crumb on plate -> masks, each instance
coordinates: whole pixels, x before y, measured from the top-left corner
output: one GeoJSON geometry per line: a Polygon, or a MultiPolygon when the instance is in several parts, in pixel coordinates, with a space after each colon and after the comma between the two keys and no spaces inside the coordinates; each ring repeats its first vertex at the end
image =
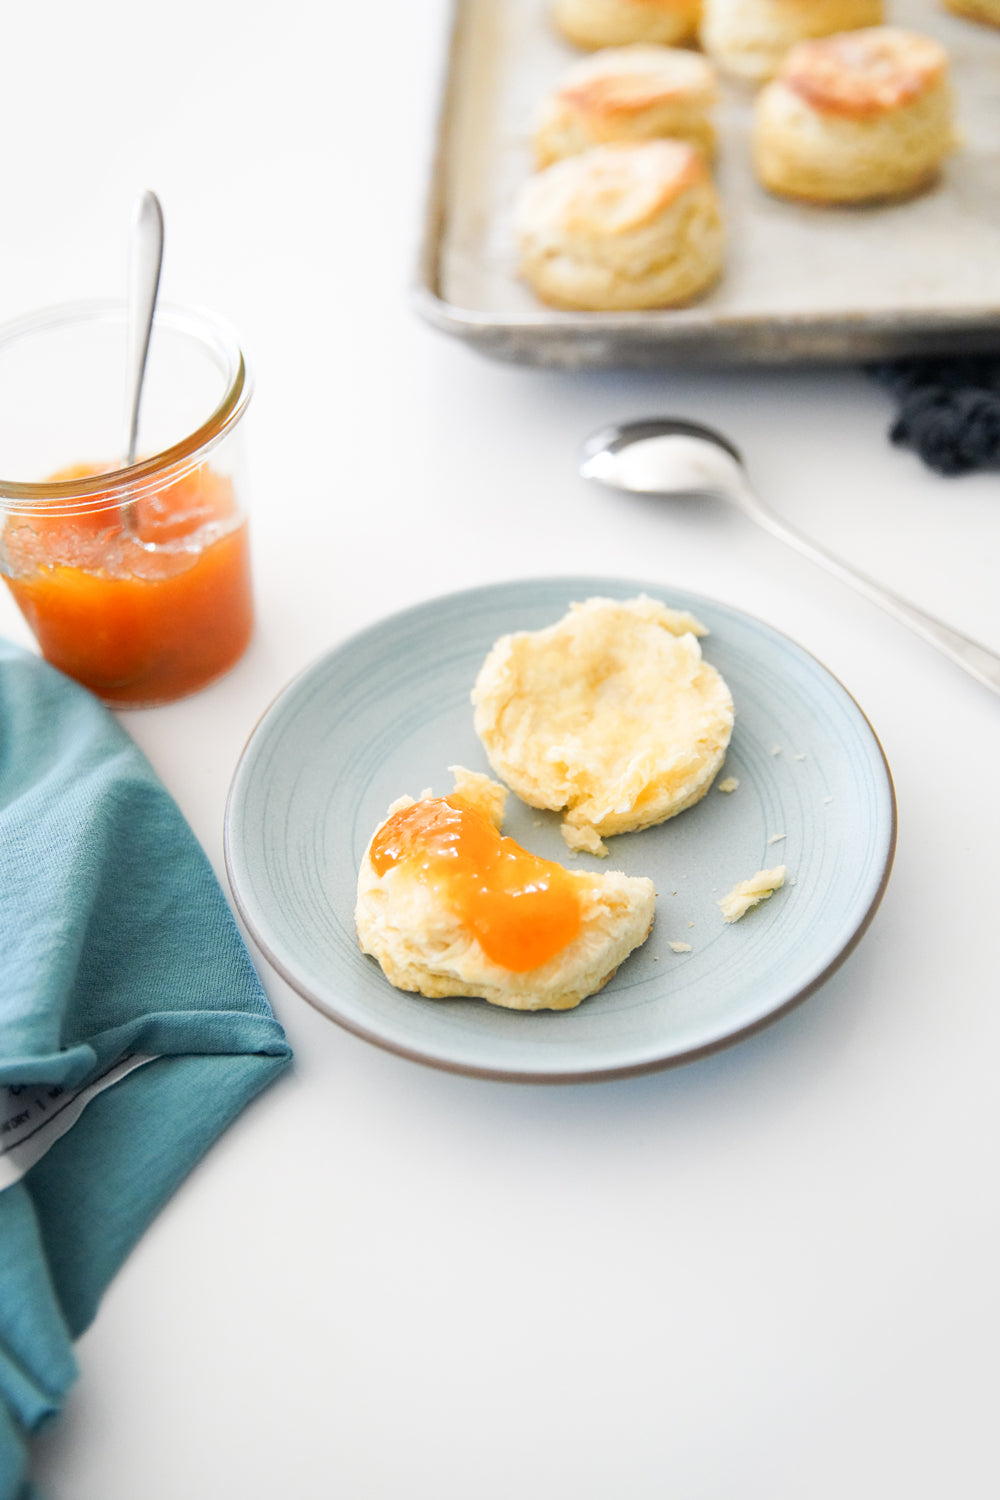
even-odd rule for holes
{"type": "Polygon", "coordinates": [[[786,867],[781,865],[772,869],[759,871],[747,880],[740,882],[728,893],[718,900],[718,904],[726,922],[735,922],[754,906],[771,897],[785,882],[786,867]]]}

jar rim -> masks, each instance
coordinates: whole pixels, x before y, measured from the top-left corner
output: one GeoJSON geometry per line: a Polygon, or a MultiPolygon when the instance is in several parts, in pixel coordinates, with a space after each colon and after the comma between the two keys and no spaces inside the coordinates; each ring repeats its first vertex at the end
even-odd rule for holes
{"type": "MultiPolygon", "coordinates": [[[[203,309],[158,303],[153,324],[190,336],[212,351],[224,364],[226,390],[216,407],[198,428],[166,449],[127,466],[90,476],[38,482],[8,481],[0,477],[0,512],[18,509],[11,502],[24,502],[28,511],[43,503],[51,510],[76,511],[117,506],[152,479],[161,479],[188,459],[214,448],[242,417],[252,393],[252,377],[236,335],[228,325],[203,309]]],[[[128,304],[118,299],[93,299],[47,306],[0,325],[0,349],[32,334],[72,323],[126,320],[128,304]]]]}

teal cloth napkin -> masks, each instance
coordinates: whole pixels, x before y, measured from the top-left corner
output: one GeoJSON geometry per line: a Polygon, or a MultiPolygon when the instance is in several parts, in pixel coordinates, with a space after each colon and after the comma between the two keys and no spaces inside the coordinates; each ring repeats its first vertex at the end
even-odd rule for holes
{"type": "Polygon", "coordinates": [[[226,1125],[288,1064],[291,1055],[212,868],[181,813],[133,741],[97,699],[32,654],[0,640],[0,1097],[6,1107],[0,1129],[0,1246],[0,1500],[24,1500],[30,1494],[29,1435],[58,1412],[77,1373],[72,1341],[88,1326],[112,1277],[151,1220],[226,1125]],[[133,1054],[150,1059],[92,1098],[72,1125],[15,1181],[17,1150],[30,1154],[54,1127],[50,1115],[69,1120],[76,1092],[133,1054]]]}

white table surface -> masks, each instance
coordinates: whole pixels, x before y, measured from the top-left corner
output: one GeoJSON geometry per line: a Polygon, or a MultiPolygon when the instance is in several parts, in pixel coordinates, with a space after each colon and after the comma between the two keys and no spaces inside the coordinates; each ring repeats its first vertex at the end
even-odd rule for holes
{"type": "MultiPolygon", "coordinates": [[[[247,1110],[181,1188],[122,1269],[78,1350],[82,1373],[62,1418],[36,1445],[36,1475],[50,1500],[175,1500],[179,1496],[376,1500],[653,1500],[860,1500],[997,1494],[996,1397],[1000,996],[997,981],[1000,701],[902,627],[732,513],[612,497],[579,481],[573,463],[581,438],[606,421],[669,411],[717,423],[743,447],[762,492],[799,527],[984,642],[1000,649],[1000,483],[994,475],[943,481],[886,440],[889,398],[856,370],[561,375],[493,364],[422,326],[407,304],[442,39],[443,0],[349,7],[180,0],[165,8],[58,2],[5,12],[0,317],[66,299],[120,293],[133,198],[146,185],[159,191],[168,223],[163,297],[210,307],[239,329],[258,377],[249,419],[259,631],[244,661],[221,683],[177,706],[120,715],[192,823],[223,881],[222,810],[236,759],[262,711],[297,670],[384,612],[458,588],[529,575],[594,572],[657,579],[746,608],[802,643],[843,681],[872,721],[892,768],[899,804],[899,845],[889,890],[863,943],[819,993],[763,1033],[707,1060],[633,1081],[564,1087],[506,1085],[451,1076],[377,1050],[321,1017],[258,960],[263,980],[295,1051],[294,1069],[247,1110]]],[[[0,633],[28,643],[26,627],[4,593],[0,633]]]]}

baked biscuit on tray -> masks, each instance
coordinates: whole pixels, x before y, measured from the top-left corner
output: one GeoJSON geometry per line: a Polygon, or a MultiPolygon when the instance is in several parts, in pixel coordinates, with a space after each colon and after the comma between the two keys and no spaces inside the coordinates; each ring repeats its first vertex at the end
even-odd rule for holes
{"type": "Polygon", "coordinates": [[[823,203],[857,203],[909,196],[931,185],[955,142],[947,53],[934,39],[896,28],[882,27],[849,32],[797,45],[786,59],[777,77],[764,87],[754,104],[753,155],[756,174],[765,187],[777,194],[823,203]]]}
{"type": "Polygon", "coordinates": [[[720,200],[702,152],[684,141],[663,140],[598,146],[555,163],[525,182],[515,209],[515,233],[521,249],[521,274],[545,303],[562,309],[603,310],[656,309],[686,304],[708,289],[722,272],[724,232],[720,200]]]}
{"type": "Polygon", "coordinates": [[[943,0],[944,6],[955,14],[968,19],[990,25],[1000,27],[1000,0],[943,0]]]}
{"type": "Polygon", "coordinates": [[[605,49],[572,63],[543,107],[535,137],[535,157],[540,168],[592,146],[618,140],[673,138],[687,140],[712,156],[715,144],[715,133],[711,115],[719,94],[716,68],[702,55],[692,50],[649,45],[605,49]]]}
{"type": "Polygon", "coordinates": [[[552,15],[555,25],[566,38],[578,46],[589,49],[643,42],[673,45],[694,39],[701,14],[701,0],[553,0],[552,15]]]}
{"type": "Polygon", "coordinates": [[[800,41],[858,28],[879,25],[883,20],[883,0],[705,0],[699,36],[704,49],[724,73],[757,84],[774,75],[788,50],[800,41]]]}

